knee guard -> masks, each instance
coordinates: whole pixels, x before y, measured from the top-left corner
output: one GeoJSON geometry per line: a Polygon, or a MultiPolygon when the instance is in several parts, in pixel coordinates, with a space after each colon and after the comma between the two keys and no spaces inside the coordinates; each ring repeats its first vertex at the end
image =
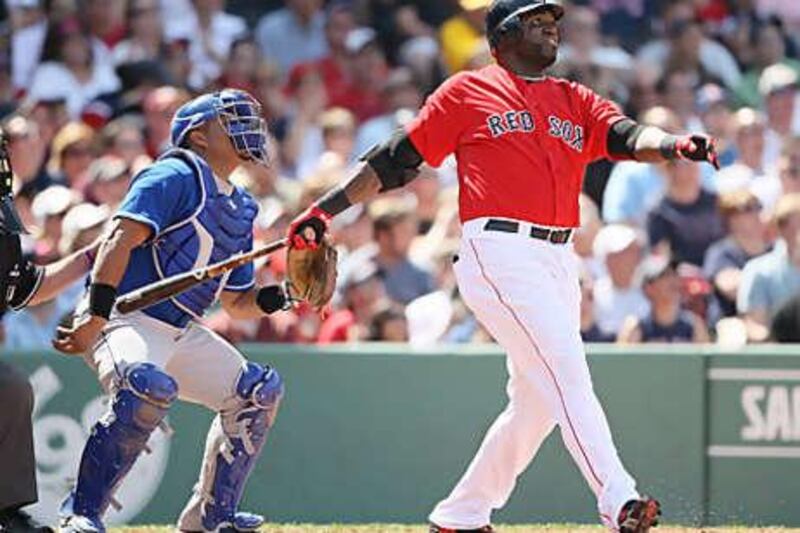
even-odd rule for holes
{"type": "Polygon", "coordinates": [[[62,515],[74,514],[91,518],[100,518],[107,508],[117,485],[130,470],[138,456],[145,447],[150,434],[161,423],[178,394],[178,386],[174,379],[151,363],[138,363],[128,368],[112,399],[111,411],[97,422],[93,427],[82,454],[76,487],[62,508],[62,515]]]}
{"type": "Polygon", "coordinates": [[[220,413],[212,425],[209,435],[200,487],[202,500],[201,515],[203,529],[212,531],[225,523],[237,529],[256,529],[261,524],[250,515],[237,512],[245,483],[261,452],[269,430],[274,421],[284,389],[281,377],[274,369],[248,362],[239,377],[236,386],[236,393],[241,402],[237,408],[227,412],[220,413]],[[213,474],[207,478],[206,472],[213,474]]]}

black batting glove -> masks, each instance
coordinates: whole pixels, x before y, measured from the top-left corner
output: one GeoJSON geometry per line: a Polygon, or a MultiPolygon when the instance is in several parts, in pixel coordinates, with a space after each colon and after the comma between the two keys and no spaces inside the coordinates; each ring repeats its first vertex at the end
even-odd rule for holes
{"type": "Polygon", "coordinates": [[[683,136],[668,136],[664,141],[661,148],[662,154],[668,159],[681,159],[699,162],[708,162],[713,165],[716,170],[720,169],[716,147],[716,140],[705,134],[691,134],[683,136]]]}

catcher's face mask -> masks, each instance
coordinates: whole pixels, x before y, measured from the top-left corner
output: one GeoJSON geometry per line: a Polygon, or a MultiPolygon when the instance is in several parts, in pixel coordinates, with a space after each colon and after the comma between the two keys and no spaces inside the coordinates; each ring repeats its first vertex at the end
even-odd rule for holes
{"type": "Polygon", "coordinates": [[[191,130],[216,117],[220,122],[236,151],[243,159],[255,161],[265,165],[269,163],[267,147],[267,131],[266,124],[261,114],[261,106],[251,95],[241,90],[225,89],[216,93],[203,95],[182,106],[176,113],[171,125],[171,138],[173,146],[182,146],[191,130]]]}

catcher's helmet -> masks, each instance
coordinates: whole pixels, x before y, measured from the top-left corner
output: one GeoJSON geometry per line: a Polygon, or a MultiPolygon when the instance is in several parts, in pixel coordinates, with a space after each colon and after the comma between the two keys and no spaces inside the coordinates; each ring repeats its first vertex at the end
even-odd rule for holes
{"type": "Polygon", "coordinates": [[[564,14],[564,10],[561,0],[494,0],[489,8],[486,17],[486,32],[491,46],[496,47],[501,37],[518,32],[522,29],[520,18],[522,14],[533,11],[550,10],[558,21],[564,14]]]}
{"type": "Polygon", "coordinates": [[[171,122],[171,141],[173,146],[178,147],[183,146],[191,130],[208,121],[216,118],[221,124],[239,155],[247,159],[268,164],[266,124],[261,114],[261,105],[246,91],[234,89],[224,89],[221,91],[202,95],[186,103],[177,110],[171,122]]]}

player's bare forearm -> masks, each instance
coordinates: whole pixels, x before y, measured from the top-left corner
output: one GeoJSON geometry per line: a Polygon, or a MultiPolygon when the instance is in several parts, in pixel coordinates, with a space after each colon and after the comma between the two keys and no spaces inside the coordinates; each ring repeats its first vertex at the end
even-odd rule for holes
{"type": "Polygon", "coordinates": [[[379,194],[381,187],[381,182],[377,174],[371,166],[365,163],[361,165],[357,172],[341,186],[350,204],[356,204],[368,201],[379,194]]]}
{"type": "Polygon", "coordinates": [[[654,162],[652,163],[662,162],[666,160],[661,150],[662,144],[669,134],[658,127],[652,126],[648,126],[643,129],[636,142],[633,154],[635,160],[642,162],[654,162]]]}
{"type": "Polygon", "coordinates": [[[131,252],[150,238],[151,229],[145,224],[126,218],[114,219],[112,226],[99,246],[92,275],[92,283],[107,285],[114,287],[118,286],[127,268],[131,252]]]}
{"type": "Polygon", "coordinates": [[[239,292],[229,291],[223,292],[220,298],[223,307],[228,315],[235,319],[259,319],[278,311],[289,309],[291,301],[296,301],[296,296],[288,284],[274,284],[261,287],[254,287],[246,291],[239,292]]]}
{"type": "Polygon", "coordinates": [[[255,319],[262,318],[265,313],[258,305],[257,300],[259,289],[256,287],[244,292],[224,291],[220,297],[220,301],[225,311],[231,318],[244,320],[247,319],[255,319]]]}
{"type": "Polygon", "coordinates": [[[46,266],[40,286],[27,305],[35,306],[50,300],[56,296],[63,290],[89,272],[92,265],[91,257],[96,254],[100,244],[99,238],[95,243],[66,257],[46,266]]]}

